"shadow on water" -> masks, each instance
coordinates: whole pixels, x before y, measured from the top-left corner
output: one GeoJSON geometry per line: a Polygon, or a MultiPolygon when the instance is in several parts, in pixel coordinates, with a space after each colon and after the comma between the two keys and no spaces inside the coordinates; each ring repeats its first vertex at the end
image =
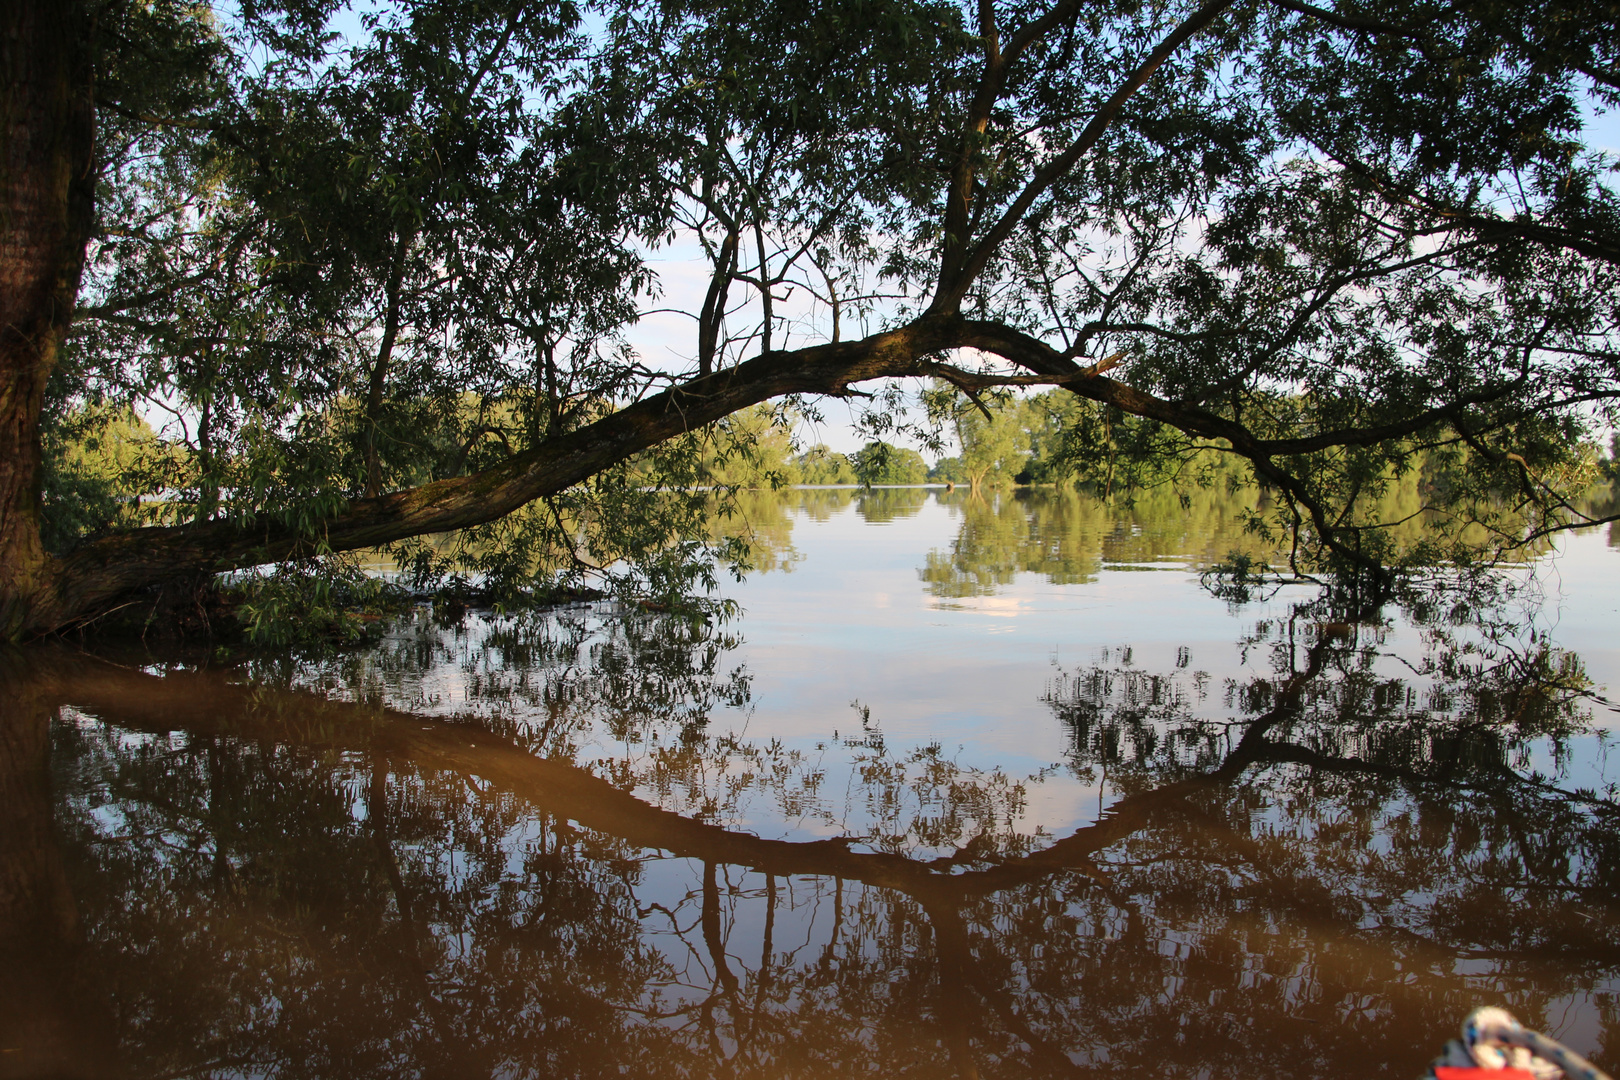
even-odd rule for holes
{"type": "Polygon", "coordinates": [[[1066,771],[1112,800],[1094,821],[1056,834],[1011,828],[1032,783],[958,766],[932,746],[892,754],[877,735],[860,744],[851,783],[871,811],[864,835],[774,838],[749,822],[815,822],[827,765],[817,756],[704,730],[712,709],[747,704],[750,684],[722,633],[662,618],[574,614],[436,628],[425,619],[378,650],[315,667],[266,664],[254,672],[168,669],[45,648],[7,654],[0,665],[9,709],[0,747],[1,1076],[914,1076],[1413,1076],[1472,1006],[1498,1001],[1613,1066],[1620,1048],[1620,819],[1611,795],[1564,790],[1524,767],[1531,740],[1561,740],[1586,726],[1578,662],[1553,650],[1442,650],[1420,681],[1375,677],[1367,658],[1381,630],[1300,610],[1256,626],[1242,645],[1268,655],[1267,675],[1221,685],[1186,667],[1146,672],[1119,654],[1054,677],[1043,701],[1071,738],[1066,771]],[[467,707],[437,709],[435,695],[453,682],[467,707]]]}

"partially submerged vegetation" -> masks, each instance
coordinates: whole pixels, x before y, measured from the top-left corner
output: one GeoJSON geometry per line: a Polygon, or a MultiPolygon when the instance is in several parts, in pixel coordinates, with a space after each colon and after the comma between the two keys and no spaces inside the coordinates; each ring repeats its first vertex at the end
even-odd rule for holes
{"type": "MultiPolygon", "coordinates": [[[[320,649],[372,641],[388,620],[425,603],[451,618],[472,607],[508,612],[609,597],[633,610],[673,611],[704,619],[727,611],[712,595],[720,574],[791,565],[790,527],[770,493],[794,485],[959,484],[964,524],[955,569],[931,557],[923,579],[944,596],[973,594],[1021,569],[1057,573],[1062,580],[1086,580],[1091,553],[1068,571],[1060,548],[1031,549],[1024,508],[993,496],[1031,485],[1084,496],[1034,504],[1037,516],[1060,515],[1038,531],[1049,538],[1071,527],[1103,531],[1114,504],[1175,530],[1207,531],[1198,522],[1212,512],[1228,519],[1226,546],[1201,555],[1211,587],[1237,599],[1285,579],[1332,578],[1336,567],[1297,542],[1297,514],[1276,490],[1257,485],[1238,459],[1217,447],[1171,446],[1165,432],[1056,391],[973,402],[943,383],[923,397],[939,434],[954,440],[960,452],[929,467],[917,451],[876,440],[851,458],[818,444],[802,450],[794,437],[795,413],[763,406],[745,410],[660,452],[637,457],[617,476],[620,513],[642,529],[600,528],[613,488],[599,481],[590,504],[541,503],[478,529],[377,549],[364,566],[352,555],[321,555],[192,581],[152,593],[93,626],[98,633],[201,637],[227,647],[320,649]]],[[[195,471],[182,444],[163,438],[128,410],[82,408],[65,414],[48,443],[44,521],[53,549],[63,551],[122,526],[182,523],[197,514],[195,471]]],[[[1546,550],[1550,538],[1524,542],[1534,520],[1502,492],[1485,492],[1458,515],[1451,489],[1469,456],[1424,448],[1365,471],[1343,513],[1381,565],[1424,576],[1517,562],[1546,550]]],[[[1607,457],[1587,447],[1575,466],[1592,479],[1580,505],[1593,518],[1614,513],[1614,446],[1607,457]]]]}

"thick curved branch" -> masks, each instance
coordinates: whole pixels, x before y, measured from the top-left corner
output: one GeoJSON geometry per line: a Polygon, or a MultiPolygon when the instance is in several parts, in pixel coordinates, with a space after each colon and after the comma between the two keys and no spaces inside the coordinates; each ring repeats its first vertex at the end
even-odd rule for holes
{"type": "Polygon", "coordinates": [[[1371,446],[1456,420],[1468,407],[1501,399],[1518,390],[1517,384],[1496,385],[1383,426],[1326,431],[1294,438],[1263,439],[1242,424],[1195,405],[1165,399],[1105,376],[1117,356],[1086,369],[1037,338],[1000,323],[967,320],[957,316],[927,316],[900,328],[853,341],[765,354],[729,369],[690,380],[539,445],[480,472],[374,497],[349,500],[337,513],[312,523],[277,514],[133,530],[88,543],[53,563],[50,580],[34,609],[31,634],[51,633],[98,614],[132,591],[184,575],[219,572],[323,551],[340,552],[373,547],[420,535],[464,529],[496,520],[537,499],[559,493],[659,443],[764,401],[791,394],[846,395],[855,383],[880,378],[942,374],[961,385],[969,373],[937,364],[931,357],[954,349],[973,348],[997,355],[1079,395],[1199,437],[1226,441],[1234,452],[1250,460],[1264,479],[1288,490],[1307,506],[1331,547],[1336,541],[1325,508],[1312,502],[1305,487],[1272,460],[1343,446],[1371,446]]]}
{"type": "Polygon", "coordinates": [[[1044,382],[1060,384],[1083,397],[1116,407],[1132,415],[1168,424],[1193,435],[1227,440],[1242,456],[1291,456],[1350,446],[1370,446],[1410,436],[1442,423],[1449,424],[1468,408],[1502,401],[1524,390],[1520,380],[1487,386],[1389,424],[1322,431],[1311,435],[1285,438],[1260,438],[1243,425],[1193,405],[1162,398],[1099,374],[1104,368],[1083,369],[1044,342],[999,323],[966,321],[962,346],[980,349],[1047,376],[1044,382]]]}
{"type": "Polygon", "coordinates": [[[764,355],[727,370],[695,379],[638,402],[575,431],[554,438],[484,471],[375,497],[350,500],[338,513],[309,527],[276,515],[133,530],[88,543],[55,563],[52,586],[37,606],[32,633],[48,633],[93,615],[128,592],[183,574],[224,571],[323,550],[337,552],[368,548],[414,536],[467,528],[498,519],[541,497],[556,494],[654,445],[763,401],[789,394],[843,394],[853,382],[918,373],[917,358],[959,345],[960,321],[931,319],[856,341],[764,355]]]}

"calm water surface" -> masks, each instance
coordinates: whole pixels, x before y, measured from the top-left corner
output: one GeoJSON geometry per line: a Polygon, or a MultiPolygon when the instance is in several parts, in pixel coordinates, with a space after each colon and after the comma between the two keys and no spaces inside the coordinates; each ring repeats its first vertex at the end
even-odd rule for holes
{"type": "Polygon", "coordinates": [[[378,648],[320,663],[264,662],[232,669],[35,650],[0,662],[0,693],[18,718],[0,751],[0,912],[28,933],[0,954],[0,1076],[265,1077],[839,1076],[1415,1077],[1474,1005],[1499,1002],[1613,1070],[1620,1068],[1620,711],[1620,554],[1603,531],[1575,537],[1494,607],[1455,590],[1358,618],[1300,586],[1234,604],[1200,587],[1196,569],[1246,543],[1239,512],[1214,503],[1115,511],[1076,497],[991,498],[917,490],[788,492],[751,501],[745,522],[765,546],[767,569],[728,589],[747,614],[719,628],[590,607],[520,619],[407,620],[378,648]]]}

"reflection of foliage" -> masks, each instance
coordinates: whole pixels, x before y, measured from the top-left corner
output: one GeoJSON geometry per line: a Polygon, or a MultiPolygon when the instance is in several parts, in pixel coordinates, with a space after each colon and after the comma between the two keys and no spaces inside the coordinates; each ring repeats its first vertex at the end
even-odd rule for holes
{"type": "Polygon", "coordinates": [[[1242,645],[1271,659],[1269,676],[1216,686],[1183,655],[1172,672],[1143,671],[1124,652],[1055,683],[1047,698],[1076,736],[1074,767],[1115,801],[1097,822],[1056,838],[1009,827],[1043,780],[961,769],[934,746],[895,751],[860,705],[850,790],[828,792],[822,756],[702,731],[708,711],[746,702],[746,675],[724,672],[728,639],[696,624],[641,616],[604,622],[577,611],[552,620],[401,632],[370,663],[344,656],[298,676],[325,689],[327,701],[260,687],[219,696],[220,682],[74,670],[61,679],[65,695],[106,718],[56,725],[58,821],[89,941],[130,1067],[140,1073],[246,1072],[345,1078],[402,1075],[895,1075],[1088,1073],[1335,1076],[1352,1057],[1369,1074],[1412,1072],[1482,994],[1545,1026],[1574,998],[1614,1039],[1620,1014],[1605,993],[1620,980],[1620,842],[1613,805],[1522,774],[1523,739],[1578,728],[1579,667],[1553,654],[1494,652],[1437,634],[1423,685],[1373,673],[1387,629],[1302,618],[1263,623],[1242,645]],[[797,843],[751,836],[772,820],[844,837],[797,843]],[[453,715],[455,725],[382,708],[390,698],[453,715]],[[593,762],[605,738],[627,752],[593,762]]]}
{"type": "MultiPolygon", "coordinates": [[[[1073,740],[1069,762],[1029,777],[961,765],[938,745],[898,746],[859,701],[845,734],[814,747],[747,738],[745,725],[712,722],[752,707],[749,673],[732,660],[737,634],[698,620],[600,607],[398,626],[378,649],[299,663],[254,659],[247,687],[209,673],[161,678],[47,654],[18,669],[81,709],[53,728],[57,834],[84,928],[86,959],[131,1072],[142,1075],[411,1076],[979,1076],[1340,1075],[1347,1059],[1369,1075],[1412,1075],[1473,1004],[1496,999],[1543,1028],[1580,1015],[1582,1048],[1612,1058],[1620,1033],[1620,812],[1614,792],[1572,790],[1532,771],[1532,755],[1588,732],[1581,663],[1519,627],[1508,595],[1458,589],[1405,595],[1405,628],[1359,615],[1332,592],[1260,620],[1238,643],[1253,677],[1213,680],[1185,649],[1167,671],[1145,668],[1127,645],[1053,679],[1044,698],[1073,740]],[[1052,791],[1107,810],[1055,836],[1025,818],[1052,791]],[[1396,635],[1417,633],[1425,646],[1391,675],[1396,635]]],[[[1143,513],[1136,529],[1080,532],[1094,551],[1145,563],[1187,539],[1143,513]]],[[[1028,532],[1088,518],[1094,499],[1004,500],[1028,532]]],[[[854,499],[914,508],[926,491],[794,492],[806,513],[845,513],[854,499]]],[[[991,504],[962,499],[963,517],[991,504]]]]}
{"type": "Polygon", "coordinates": [[[792,544],[791,492],[750,490],[735,493],[717,509],[721,511],[711,516],[711,534],[717,541],[735,537],[745,543],[748,569],[760,571],[790,570],[802,557],[792,544]]]}
{"type": "Polygon", "coordinates": [[[631,890],[637,867],[612,843],[527,814],[511,799],[467,800],[460,776],[429,772],[385,773],[386,764],[208,737],[179,740],[126,740],[107,730],[63,726],[55,750],[82,778],[69,797],[83,809],[109,803],[106,814],[67,817],[73,847],[93,860],[79,863],[78,894],[97,914],[91,937],[121,1008],[120,1034],[146,1074],[228,1070],[259,1062],[283,1075],[378,1076],[406,1074],[487,1075],[504,1046],[522,1043],[527,1064],[563,1075],[589,1075],[595,1044],[610,1040],[630,1061],[650,1054],[648,1032],[622,1020],[613,1006],[635,1003],[646,985],[670,979],[668,964],[644,943],[631,890]]]}
{"type": "MultiPolygon", "coordinates": [[[[1035,532],[1024,503],[998,494],[984,498],[975,493],[958,502],[952,493],[951,504],[961,506],[962,525],[949,553],[930,551],[921,576],[936,596],[958,597],[988,594],[1011,582],[1015,573],[1026,568],[1026,561],[1033,557],[1047,562],[1052,545],[1039,543],[1031,534],[1035,532]]],[[[1085,560],[1092,551],[1066,553],[1058,546],[1057,559],[1073,564],[1076,556],[1085,560]]],[[[1084,570],[1070,573],[1069,581],[1087,581],[1091,577],[1084,570]]]]}
{"type": "Polygon", "coordinates": [[[898,756],[890,755],[881,742],[855,759],[864,819],[865,842],[875,850],[914,857],[928,851],[942,852],[935,865],[968,865],[1028,853],[1034,839],[1011,828],[1025,808],[1025,786],[998,770],[983,772],[964,769],[944,757],[937,742],[898,756]]]}
{"type": "MultiPolygon", "coordinates": [[[[790,493],[795,506],[811,520],[820,522],[829,520],[834,514],[849,506],[856,496],[856,492],[850,489],[807,490],[790,493]]],[[[877,498],[884,497],[882,492],[865,493],[877,498]]]]}
{"type": "MultiPolygon", "coordinates": [[[[1620,433],[1612,437],[1611,456],[1604,463],[1607,482],[1595,485],[1588,492],[1579,509],[1588,516],[1594,518],[1611,518],[1620,513],[1620,456],[1614,453],[1620,449],[1620,433]]],[[[1610,547],[1620,547],[1620,520],[1615,520],[1608,527],[1608,541],[1610,547]]]]}
{"type": "Polygon", "coordinates": [[[920,488],[901,489],[862,490],[856,499],[856,510],[867,523],[880,524],[911,517],[917,514],[927,502],[929,492],[920,488]]]}
{"type": "Polygon", "coordinates": [[[375,649],[337,656],[321,664],[289,666],[265,659],[253,667],[256,678],[279,685],[295,685],[362,698],[382,696],[440,710],[518,738],[538,753],[569,755],[598,725],[616,740],[639,741],[667,729],[695,736],[719,708],[742,708],[750,697],[750,675],[726,661],[740,639],[703,621],[650,613],[604,616],[587,607],[547,613],[489,617],[444,628],[423,611],[412,622],[395,628],[375,649]],[[447,688],[434,674],[448,669],[462,672],[462,684],[445,700],[447,688]]]}
{"type": "Polygon", "coordinates": [[[1292,760],[1327,766],[1365,761],[1370,771],[1410,779],[1431,777],[1486,787],[1517,779],[1530,739],[1562,740],[1588,729],[1591,717],[1581,703],[1591,685],[1578,658],[1541,641],[1522,648],[1493,626],[1465,635],[1453,628],[1431,627],[1424,657],[1406,662],[1409,678],[1391,677],[1376,669],[1388,630],[1384,625],[1313,621],[1307,604],[1286,620],[1262,620],[1241,647],[1269,652],[1272,676],[1212,686],[1206,673],[1182,669],[1162,674],[1135,669],[1125,648],[1118,664],[1059,676],[1045,698],[1072,735],[1076,767],[1108,766],[1117,784],[1127,775],[1141,774],[1132,784],[1156,784],[1167,778],[1292,760]]]}
{"type": "Polygon", "coordinates": [[[1025,786],[1002,771],[965,768],[946,757],[935,743],[894,755],[877,740],[850,740],[832,745],[851,751],[850,774],[857,782],[850,790],[829,783],[824,755],[786,747],[777,739],[760,745],[728,735],[706,739],[654,740],[640,758],[605,764],[616,783],[631,786],[660,806],[694,820],[738,827],[758,819],[794,821],[840,837],[838,843],[915,858],[930,855],[942,865],[982,865],[1030,850],[1032,837],[1016,828],[1024,806],[1025,786]]]}
{"type": "Polygon", "coordinates": [[[1170,559],[1204,565],[1235,549],[1263,550],[1244,529],[1250,507],[1242,498],[1214,489],[1199,489],[1187,495],[1185,504],[1167,492],[1150,493],[1126,510],[1086,494],[1061,489],[985,497],[963,492],[939,494],[940,501],[958,510],[963,524],[949,552],[931,551],[921,577],[935,595],[945,597],[986,595],[1011,582],[1018,572],[1039,573],[1055,585],[1092,581],[1105,563],[1139,565],[1170,559]]]}

